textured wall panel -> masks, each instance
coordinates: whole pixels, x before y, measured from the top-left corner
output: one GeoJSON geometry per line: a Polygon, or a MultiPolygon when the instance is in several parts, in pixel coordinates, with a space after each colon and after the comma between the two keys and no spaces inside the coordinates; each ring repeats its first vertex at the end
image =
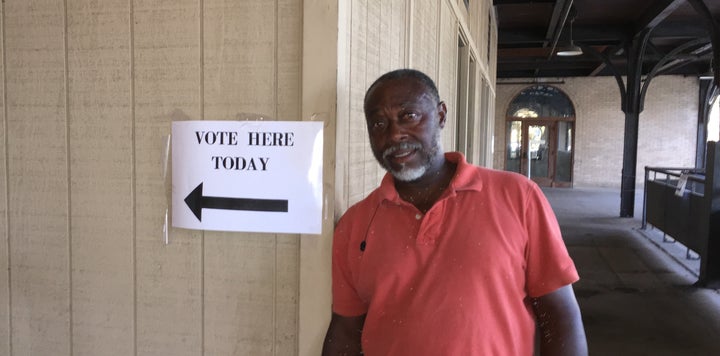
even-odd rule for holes
{"type": "Polygon", "coordinates": [[[367,138],[367,134],[363,111],[363,99],[367,87],[375,79],[367,75],[367,50],[368,30],[367,26],[368,20],[367,1],[359,0],[352,2],[351,12],[350,75],[349,110],[347,140],[338,139],[338,143],[347,142],[349,171],[348,172],[348,203],[351,205],[362,199],[367,193],[363,180],[365,169],[374,159],[371,154],[367,138]]]}
{"type": "Polygon", "coordinates": [[[446,125],[442,133],[443,147],[446,151],[451,150],[455,150],[457,122],[457,92],[458,34],[458,26],[457,21],[447,3],[443,2],[441,6],[440,39],[439,64],[439,75],[436,80],[441,100],[445,102],[448,109],[446,125]]]}
{"type": "Polygon", "coordinates": [[[406,55],[407,44],[406,31],[408,0],[395,0],[390,2],[390,9],[388,10],[383,9],[383,11],[389,13],[389,18],[390,24],[386,35],[387,41],[390,45],[389,57],[391,58],[390,67],[400,68],[402,67],[406,67],[408,59],[406,55]]]}
{"type": "Polygon", "coordinates": [[[124,0],[106,0],[101,2],[87,0],[68,2],[68,18],[69,142],[70,146],[72,263],[73,349],[75,355],[128,355],[134,353],[133,213],[132,176],[132,103],[131,92],[129,3],[124,0]]]}
{"type": "MultiPolygon", "coordinates": [[[[6,355],[10,355],[10,302],[9,255],[8,246],[7,191],[7,183],[8,177],[6,168],[7,160],[6,143],[8,138],[7,123],[5,113],[5,94],[4,87],[5,80],[4,71],[5,67],[3,46],[0,46],[0,69],[0,79],[4,85],[0,85],[0,269],[3,269],[0,273],[0,354],[6,355]]],[[[4,9],[0,8],[0,16],[2,19],[2,23],[5,23],[4,15],[5,17],[4,9]]],[[[4,42],[5,35],[0,25],[0,37],[4,42]]]]}
{"type": "MultiPolygon", "coordinates": [[[[301,117],[301,79],[303,47],[302,43],[303,21],[303,0],[278,0],[277,13],[277,60],[276,117],[281,120],[306,120],[310,118],[301,117]]],[[[275,355],[294,355],[298,353],[298,334],[300,275],[300,239],[298,235],[277,235],[274,282],[275,286],[275,315],[274,326],[275,330],[274,351],[275,355]]],[[[329,126],[324,129],[329,131],[329,126]]],[[[325,162],[328,166],[331,162],[325,162]]],[[[324,189],[329,189],[326,185],[324,189]]]]}
{"type": "Polygon", "coordinates": [[[206,240],[205,291],[205,317],[206,339],[205,350],[208,354],[225,355],[272,355],[274,344],[274,312],[275,236],[268,234],[249,234],[213,233],[207,232],[206,240]]]}
{"type": "Polygon", "coordinates": [[[298,120],[310,118],[301,118],[301,86],[302,56],[303,48],[302,44],[303,4],[302,0],[278,0],[277,11],[277,71],[276,75],[277,79],[276,100],[277,120],[298,120]]]}
{"type": "MultiPolygon", "coordinates": [[[[206,1],[204,22],[205,68],[205,118],[216,120],[234,119],[243,113],[254,113],[281,120],[300,120],[300,79],[302,18],[298,16],[302,9],[300,1],[248,1],[240,2],[206,1]]],[[[207,232],[205,242],[205,310],[206,352],[213,354],[282,355],[295,353],[297,348],[297,298],[299,258],[299,235],[285,235],[207,232]]],[[[257,189],[274,189],[269,186],[257,189]]]]}
{"type": "Polygon", "coordinates": [[[68,225],[68,175],[66,123],[65,56],[64,40],[65,24],[63,1],[54,0],[5,2],[5,41],[7,101],[8,197],[11,266],[12,326],[12,345],[14,353],[20,355],[69,355],[71,351],[69,246],[68,225]]]}
{"type": "MultiPolygon", "coordinates": [[[[383,13],[381,10],[381,2],[375,1],[367,1],[366,21],[365,50],[365,66],[366,84],[362,91],[364,99],[364,93],[367,89],[379,76],[392,69],[389,62],[385,59],[390,53],[383,50],[383,42],[387,42],[386,37],[388,35],[389,13],[383,13]]],[[[381,170],[369,146],[368,137],[364,112],[360,115],[350,118],[362,124],[364,134],[358,138],[363,140],[365,149],[363,149],[364,163],[362,174],[358,177],[362,179],[362,189],[366,194],[374,189],[378,186],[380,170],[381,170]]],[[[362,98],[360,104],[361,109],[363,105],[362,98]]]]}
{"type": "Polygon", "coordinates": [[[276,20],[275,9],[276,1],[255,0],[247,1],[232,1],[206,0],[204,24],[205,96],[206,119],[215,120],[234,119],[238,113],[252,113],[275,116],[276,65],[275,50],[276,20]]]}
{"type": "MultiPolygon", "coordinates": [[[[205,351],[211,354],[225,354],[272,355],[274,345],[274,318],[275,236],[271,234],[257,234],[206,232],[204,265],[205,293],[205,316],[204,325],[206,333],[205,351]]],[[[246,1],[242,2],[206,1],[204,21],[205,85],[205,118],[211,120],[223,120],[234,119],[241,113],[261,114],[270,118],[276,118],[276,59],[275,54],[276,26],[275,1],[246,1]]]]}
{"type": "Polygon", "coordinates": [[[410,61],[411,67],[422,71],[434,78],[435,78],[438,70],[437,58],[438,58],[438,23],[440,1],[431,0],[415,0],[412,6],[413,10],[412,15],[412,49],[410,61]]]}
{"type": "Polygon", "coordinates": [[[201,355],[203,339],[202,308],[202,241],[200,232],[171,228],[168,246],[163,243],[163,223],[170,192],[162,175],[162,163],[164,158],[165,136],[170,134],[171,120],[200,119],[200,10],[198,0],[135,0],[133,4],[133,45],[135,121],[135,165],[136,277],[137,351],[139,355],[201,355]]]}

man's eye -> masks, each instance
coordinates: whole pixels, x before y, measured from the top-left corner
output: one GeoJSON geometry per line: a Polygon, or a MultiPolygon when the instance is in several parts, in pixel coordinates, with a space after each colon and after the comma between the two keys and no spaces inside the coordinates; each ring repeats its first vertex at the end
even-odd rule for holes
{"type": "Polygon", "coordinates": [[[404,116],[405,119],[410,121],[417,120],[419,117],[420,116],[416,113],[408,112],[410,113],[405,113],[404,116]]]}
{"type": "Polygon", "coordinates": [[[373,129],[381,129],[385,127],[385,123],[382,121],[377,121],[373,123],[372,126],[373,129]]]}

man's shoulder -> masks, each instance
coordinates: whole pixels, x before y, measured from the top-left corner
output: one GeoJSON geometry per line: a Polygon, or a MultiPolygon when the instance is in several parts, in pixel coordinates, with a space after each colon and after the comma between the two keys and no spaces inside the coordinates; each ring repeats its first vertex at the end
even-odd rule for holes
{"type": "Polygon", "coordinates": [[[489,181],[497,181],[521,185],[526,185],[532,182],[525,176],[515,172],[500,170],[489,168],[481,167],[477,167],[479,174],[482,174],[485,179],[489,181]]]}
{"type": "Polygon", "coordinates": [[[521,192],[528,190],[534,183],[533,181],[522,175],[515,172],[499,170],[495,169],[468,164],[465,169],[468,170],[464,173],[468,175],[468,179],[463,182],[470,186],[487,188],[494,191],[507,189],[514,190],[521,192]]]}
{"type": "Polygon", "coordinates": [[[448,161],[457,164],[457,171],[453,183],[456,189],[465,190],[474,190],[480,192],[484,191],[486,187],[490,189],[496,189],[500,187],[508,189],[519,189],[524,191],[523,187],[526,188],[534,183],[525,176],[515,172],[499,170],[480,166],[474,164],[466,161],[465,156],[459,152],[446,152],[445,156],[448,161]]]}

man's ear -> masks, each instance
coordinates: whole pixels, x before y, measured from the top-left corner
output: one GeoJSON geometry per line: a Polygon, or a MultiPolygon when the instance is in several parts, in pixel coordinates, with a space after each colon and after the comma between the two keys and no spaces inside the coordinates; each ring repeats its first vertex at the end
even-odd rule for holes
{"type": "Polygon", "coordinates": [[[438,104],[438,108],[439,124],[440,128],[444,128],[444,126],[446,122],[447,113],[447,109],[446,104],[442,101],[438,104]]]}

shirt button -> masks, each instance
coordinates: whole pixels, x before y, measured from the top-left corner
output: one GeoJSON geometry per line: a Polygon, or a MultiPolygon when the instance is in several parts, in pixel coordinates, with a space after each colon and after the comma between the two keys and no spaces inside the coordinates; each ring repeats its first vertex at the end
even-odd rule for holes
{"type": "Polygon", "coordinates": [[[422,218],[422,214],[418,214],[420,213],[416,214],[415,218],[418,220],[420,220],[422,218]]]}

